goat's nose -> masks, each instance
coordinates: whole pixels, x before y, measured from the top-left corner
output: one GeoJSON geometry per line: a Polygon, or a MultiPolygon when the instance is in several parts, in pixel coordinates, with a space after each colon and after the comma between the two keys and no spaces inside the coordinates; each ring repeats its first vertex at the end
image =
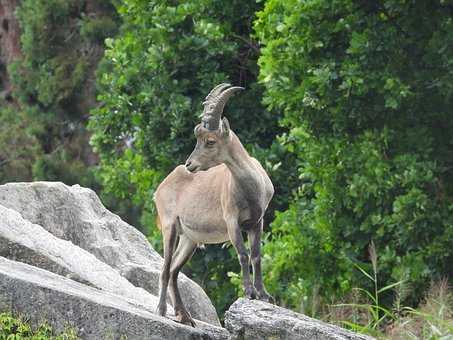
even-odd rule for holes
{"type": "Polygon", "coordinates": [[[185,167],[188,168],[189,168],[192,162],[189,160],[187,160],[185,164],[185,167]]]}

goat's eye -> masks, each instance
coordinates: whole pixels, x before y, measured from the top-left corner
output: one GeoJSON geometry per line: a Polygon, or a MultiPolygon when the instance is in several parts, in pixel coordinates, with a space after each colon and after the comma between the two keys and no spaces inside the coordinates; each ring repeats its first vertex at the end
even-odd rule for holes
{"type": "Polygon", "coordinates": [[[206,146],[212,146],[217,142],[214,140],[207,140],[206,144],[208,145],[206,146]]]}

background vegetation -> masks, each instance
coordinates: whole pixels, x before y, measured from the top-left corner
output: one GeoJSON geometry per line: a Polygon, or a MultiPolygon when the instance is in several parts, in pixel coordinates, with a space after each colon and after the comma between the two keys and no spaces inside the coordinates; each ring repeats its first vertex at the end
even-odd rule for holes
{"type": "MultiPolygon", "coordinates": [[[[160,237],[154,225],[153,191],[170,170],[185,159],[195,144],[191,131],[199,118],[203,98],[213,85],[226,81],[248,89],[232,101],[224,112],[250,153],[262,162],[278,190],[266,218],[266,240],[263,248],[266,284],[281,305],[316,316],[331,315],[331,306],[353,299],[356,287],[372,292],[376,284],[363,273],[376,273],[378,289],[391,285],[379,295],[379,305],[395,315],[376,328],[383,329],[408,310],[394,309],[395,304],[413,307],[422,304],[433,281],[452,278],[453,248],[453,138],[452,108],[453,104],[453,3],[449,1],[427,1],[271,0],[254,2],[209,0],[177,2],[139,0],[105,1],[23,0],[16,11],[21,31],[20,47],[22,55],[6,67],[13,86],[12,101],[2,101],[0,111],[0,183],[21,180],[61,180],[68,184],[78,183],[98,190],[107,206],[146,233],[155,248],[160,249],[160,237]],[[379,265],[374,266],[368,250],[371,243],[379,265]]],[[[198,252],[185,271],[205,288],[221,315],[240,292],[237,261],[231,247],[212,246],[198,252]]],[[[366,295],[364,304],[373,304],[366,295]]]]}
{"type": "Polygon", "coordinates": [[[21,317],[17,317],[7,313],[0,313],[0,340],[30,339],[31,340],[44,340],[48,339],[59,340],[75,340],[80,339],[77,335],[74,329],[69,328],[57,335],[50,326],[46,324],[41,324],[36,327],[32,327],[28,321],[21,317]]]}

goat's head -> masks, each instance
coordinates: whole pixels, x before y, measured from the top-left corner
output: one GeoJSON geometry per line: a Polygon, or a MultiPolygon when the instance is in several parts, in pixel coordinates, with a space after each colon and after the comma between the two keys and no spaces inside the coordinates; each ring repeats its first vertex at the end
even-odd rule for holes
{"type": "Polygon", "coordinates": [[[193,172],[205,170],[223,163],[227,155],[227,145],[230,140],[230,129],[228,121],[225,117],[222,120],[221,116],[225,105],[229,98],[236,92],[243,89],[242,87],[233,87],[229,84],[224,83],[217,86],[212,90],[206,98],[203,104],[204,108],[202,116],[202,122],[195,127],[194,131],[197,141],[195,148],[185,163],[187,170],[193,172]]]}

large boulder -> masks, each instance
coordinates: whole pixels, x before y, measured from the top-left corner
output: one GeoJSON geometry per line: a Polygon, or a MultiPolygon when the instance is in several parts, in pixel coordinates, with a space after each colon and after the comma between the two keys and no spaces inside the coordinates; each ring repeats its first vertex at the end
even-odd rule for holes
{"type": "Polygon", "coordinates": [[[373,338],[366,336],[351,332],[344,329],[306,316],[268,303],[256,300],[249,300],[240,298],[234,303],[227,312],[225,316],[225,325],[230,334],[230,340],[253,340],[257,339],[268,340],[354,340],[370,340],[373,338]]]}
{"type": "Polygon", "coordinates": [[[123,297],[102,291],[56,274],[22,263],[13,261],[0,257],[0,311],[8,310],[18,314],[24,315],[35,325],[46,322],[52,326],[56,332],[60,332],[69,327],[73,328],[82,339],[166,339],[228,339],[228,332],[222,328],[197,321],[197,329],[177,323],[170,319],[158,316],[135,305],[123,297]]]}
{"type": "MultiPolygon", "coordinates": [[[[13,183],[0,185],[0,204],[21,214],[24,219],[41,226],[56,237],[69,241],[91,253],[101,261],[111,266],[132,283],[147,290],[154,295],[158,295],[158,287],[159,275],[162,265],[162,258],[149,244],[143,234],[106,209],[97,196],[91,189],[83,188],[78,185],[70,186],[57,182],[34,182],[32,183],[13,183]]],[[[194,318],[216,325],[220,325],[215,309],[205,292],[195,283],[181,273],[178,282],[185,305],[194,318]]]]}
{"type": "Polygon", "coordinates": [[[168,307],[170,319],[153,314],[157,301],[159,275],[163,260],[141,233],[107,210],[93,191],[77,185],[70,187],[60,183],[36,182],[0,185],[0,311],[8,311],[24,315],[35,324],[46,321],[59,332],[68,326],[74,327],[83,339],[121,338],[125,336],[129,339],[227,339],[234,340],[261,339],[367,340],[372,338],[342,329],[274,305],[255,300],[238,299],[226,313],[225,322],[227,330],[221,328],[215,309],[203,290],[185,276],[181,274],[179,282],[185,304],[196,321],[196,328],[184,326],[171,320],[172,308],[168,307]]]}
{"type": "MultiPolygon", "coordinates": [[[[60,239],[51,234],[40,226],[23,219],[18,212],[0,205],[0,256],[32,265],[72,279],[77,281],[123,297],[129,299],[152,313],[157,307],[158,299],[142,288],[136,287],[114,269],[91,254],[71,242],[60,239]]],[[[172,307],[168,306],[169,312],[173,314],[172,307]]]]}

